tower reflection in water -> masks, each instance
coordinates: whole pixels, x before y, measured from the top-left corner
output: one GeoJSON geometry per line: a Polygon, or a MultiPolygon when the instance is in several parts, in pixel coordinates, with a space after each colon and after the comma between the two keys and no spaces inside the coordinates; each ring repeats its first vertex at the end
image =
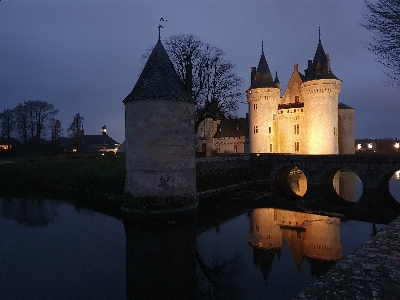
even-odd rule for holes
{"type": "Polygon", "coordinates": [[[158,219],[154,218],[154,220],[140,221],[124,220],[126,239],[126,299],[196,299],[196,223],[195,218],[185,219],[181,219],[174,221],[168,221],[168,219],[158,219]]]}
{"type": "Polygon", "coordinates": [[[265,280],[271,268],[275,253],[280,254],[284,237],[289,247],[298,269],[300,269],[302,262],[305,257],[311,262],[311,273],[319,276],[326,273],[335,263],[343,257],[343,251],[340,239],[340,219],[338,218],[271,208],[254,209],[251,214],[250,243],[254,250],[254,261],[261,267],[265,280]]]}

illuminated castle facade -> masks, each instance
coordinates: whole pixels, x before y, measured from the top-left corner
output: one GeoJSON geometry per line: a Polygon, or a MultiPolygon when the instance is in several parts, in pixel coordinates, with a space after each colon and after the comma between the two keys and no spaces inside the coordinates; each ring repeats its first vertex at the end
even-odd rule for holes
{"type": "Polygon", "coordinates": [[[298,65],[294,65],[294,71],[282,98],[280,96],[281,92],[279,80],[277,76],[273,79],[262,47],[262,54],[257,68],[253,67],[251,71],[251,85],[247,92],[247,100],[249,107],[249,153],[284,153],[307,154],[354,154],[354,109],[337,101],[341,88],[341,81],[331,71],[329,55],[324,52],[320,37],[317,49],[313,60],[309,60],[304,75],[298,71],[298,65]]]}

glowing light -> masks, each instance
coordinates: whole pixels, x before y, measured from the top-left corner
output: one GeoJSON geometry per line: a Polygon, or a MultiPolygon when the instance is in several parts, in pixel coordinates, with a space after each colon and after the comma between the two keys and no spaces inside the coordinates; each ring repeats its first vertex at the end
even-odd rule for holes
{"type": "Polygon", "coordinates": [[[77,152],[77,150],[78,149],[74,148],[73,147],[72,152],[77,152]]]}
{"type": "Polygon", "coordinates": [[[361,144],[357,144],[357,148],[359,151],[362,147],[362,145],[361,144]]]}
{"type": "Polygon", "coordinates": [[[372,143],[368,143],[368,148],[371,149],[372,149],[372,143]]]}
{"type": "Polygon", "coordinates": [[[400,143],[395,143],[395,148],[399,149],[400,145],[400,143]]]}

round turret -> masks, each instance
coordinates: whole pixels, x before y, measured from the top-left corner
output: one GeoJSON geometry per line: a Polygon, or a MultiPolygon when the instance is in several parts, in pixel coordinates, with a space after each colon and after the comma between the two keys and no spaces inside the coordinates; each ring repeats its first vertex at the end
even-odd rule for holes
{"type": "Polygon", "coordinates": [[[175,71],[173,66],[164,48],[159,40],[152,52],[133,90],[124,100],[125,108],[126,171],[125,192],[124,202],[122,208],[124,212],[155,213],[170,213],[190,210],[198,206],[196,190],[195,143],[194,122],[195,124],[194,104],[175,71]]]}
{"type": "Polygon", "coordinates": [[[275,121],[275,115],[277,110],[280,97],[280,89],[276,87],[270,87],[266,88],[255,88],[247,90],[247,101],[249,105],[249,129],[250,149],[250,153],[271,153],[276,152],[275,133],[274,127],[275,121]]]}
{"type": "Polygon", "coordinates": [[[249,149],[250,153],[271,153],[276,152],[278,148],[275,139],[275,116],[280,99],[280,87],[279,79],[276,77],[273,81],[264,53],[263,42],[262,45],[262,52],[257,69],[253,66],[251,73],[251,86],[247,91],[247,101],[249,104],[249,149]]]}
{"type": "Polygon", "coordinates": [[[306,145],[306,153],[311,154],[338,154],[338,94],[340,93],[341,85],[341,81],[338,79],[316,79],[314,80],[307,81],[301,84],[301,92],[304,100],[305,124],[305,131],[307,132],[306,145]]]}

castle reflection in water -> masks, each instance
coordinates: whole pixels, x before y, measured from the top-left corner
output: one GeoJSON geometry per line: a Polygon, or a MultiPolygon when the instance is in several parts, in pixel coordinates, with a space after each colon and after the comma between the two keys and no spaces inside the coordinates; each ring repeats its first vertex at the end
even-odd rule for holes
{"type": "Polygon", "coordinates": [[[279,251],[282,248],[283,238],[286,240],[298,268],[299,268],[305,256],[314,259],[337,261],[343,257],[343,252],[342,245],[340,241],[340,218],[319,215],[271,208],[262,208],[253,210],[251,214],[250,243],[252,247],[263,249],[274,249],[279,251]]]}

